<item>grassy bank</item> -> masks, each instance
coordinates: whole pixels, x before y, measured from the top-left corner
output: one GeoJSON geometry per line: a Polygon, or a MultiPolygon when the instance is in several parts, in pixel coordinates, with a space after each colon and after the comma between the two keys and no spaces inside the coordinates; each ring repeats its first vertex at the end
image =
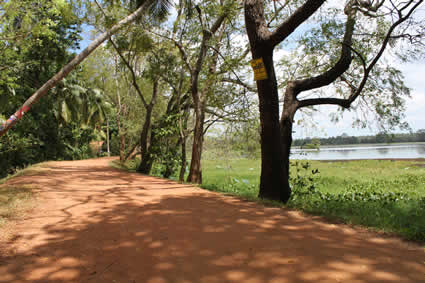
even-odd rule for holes
{"type": "Polygon", "coordinates": [[[34,198],[33,187],[30,185],[10,185],[6,184],[6,181],[16,177],[23,176],[27,176],[36,174],[42,169],[44,162],[27,168],[19,171],[15,174],[2,179],[0,179],[0,228],[6,224],[10,220],[19,218],[24,212],[33,207],[34,203],[34,198]]]}
{"type": "MultiPolygon", "coordinates": [[[[363,160],[361,161],[337,162],[322,162],[318,161],[302,162],[292,162],[291,181],[293,189],[293,196],[286,206],[317,215],[321,215],[331,219],[357,225],[361,225],[387,232],[398,234],[408,239],[425,242],[425,160],[413,161],[363,160]],[[317,168],[320,173],[312,174],[317,168]]],[[[257,199],[260,167],[259,160],[243,160],[213,161],[209,160],[204,162],[203,188],[250,199],[257,199]]]]}

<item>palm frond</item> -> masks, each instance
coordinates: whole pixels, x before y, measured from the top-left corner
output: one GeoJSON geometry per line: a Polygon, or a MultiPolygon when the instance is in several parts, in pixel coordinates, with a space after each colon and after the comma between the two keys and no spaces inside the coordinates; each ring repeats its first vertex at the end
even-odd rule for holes
{"type": "Polygon", "coordinates": [[[147,9],[149,16],[150,16],[155,20],[161,20],[165,19],[168,15],[170,10],[173,5],[173,1],[171,0],[136,0],[132,3],[134,3],[136,7],[137,8],[146,3],[147,5],[147,9]]]}
{"type": "Polygon", "coordinates": [[[168,0],[153,0],[152,3],[149,8],[149,14],[153,16],[155,19],[162,20],[168,16],[170,10],[173,4],[172,1],[168,0]]]}

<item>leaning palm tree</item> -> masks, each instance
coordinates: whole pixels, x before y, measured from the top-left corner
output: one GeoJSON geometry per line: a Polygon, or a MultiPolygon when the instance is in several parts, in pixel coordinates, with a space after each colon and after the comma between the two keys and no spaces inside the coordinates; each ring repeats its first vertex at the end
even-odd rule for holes
{"type": "Polygon", "coordinates": [[[167,12],[172,5],[171,0],[137,0],[135,2],[138,8],[131,14],[113,26],[108,30],[101,34],[95,39],[79,54],[65,66],[32,95],[29,99],[27,99],[20,109],[13,114],[7,121],[0,124],[0,137],[4,135],[8,130],[22,118],[25,113],[29,111],[33,104],[47,94],[49,90],[55,86],[64,78],[78,65],[84,60],[99,46],[119,30],[128,24],[135,21],[138,18],[146,11],[155,15],[163,16],[165,12],[167,12]]]}

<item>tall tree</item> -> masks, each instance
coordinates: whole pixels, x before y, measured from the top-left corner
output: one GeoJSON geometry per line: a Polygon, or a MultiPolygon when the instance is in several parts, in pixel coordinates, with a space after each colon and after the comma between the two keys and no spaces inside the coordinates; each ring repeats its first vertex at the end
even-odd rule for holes
{"type": "Polygon", "coordinates": [[[208,101],[208,97],[212,94],[217,83],[218,67],[218,62],[220,58],[220,50],[222,41],[227,33],[225,22],[227,18],[232,18],[237,12],[238,3],[234,1],[193,1],[189,4],[185,1],[180,1],[177,7],[177,16],[171,37],[152,31],[153,33],[169,40],[174,43],[180,54],[181,60],[190,78],[189,88],[193,103],[194,123],[192,151],[192,155],[189,172],[187,182],[202,183],[202,173],[201,162],[205,130],[204,126],[208,101]],[[199,34],[201,34],[201,39],[199,43],[199,34]]]}
{"type": "MultiPolygon", "coordinates": [[[[324,7],[325,0],[307,0],[293,9],[289,9],[285,18],[271,31],[271,20],[276,20],[276,16],[267,16],[265,12],[265,0],[244,0],[246,28],[251,48],[252,56],[256,61],[259,69],[264,69],[265,76],[258,78],[257,85],[260,107],[262,164],[259,196],[263,198],[278,200],[285,202],[290,198],[291,190],[288,182],[289,176],[289,157],[292,140],[292,130],[295,113],[302,108],[328,104],[348,108],[360,97],[368,99],[379,99],[379,93],[367,88],[369,79],[377,67],[378,62],[390,45],[394,46],[396,39],[406,39],[413,43],[418,43],[423,36],[423,22],[414,20],[412,16],[419,8],[423,4],[422,0],[414,0],[397,3],[383,0],[375,1],[350,0],[345,2],[345,7],[339,10],[345,12],[345,23],[338,25],[344,29],[339,40],[339,55],[328,52],[326,68],[309,69],[302,79],[292,79],[287,81],[283,97],[283,109],[279,122],[279,103],[278,88],[273,57],[275,48],[284,41],[300,26],[318,12],[319,8],[324,7]],[[317,89],[336,83],[345,84],[349,91],[336,93],[341,95],[301,99],[300,93],[317,89]],[[374,41],[374,45],[368,50],[356,50],[355,40],[361,38],[374,41]],[[353,64],[353,53],[358,56],[358,65],[353,64]],[[351,69],[352,76],[343,76],[351,69]],[[354,32],[356,26],[359,30],[357,36],[354,32]],[[355,80],[361,73],[360,82],[355,80]]],[[[393,79],[397,76],[391,76],[391,82],[387,87],[400,90],[399,86],[403,81],[393,79]]],[[[397,103],[392,105],[388,104],[380,109],[382,114],[388,113],[387,109],[401,106],[397,103]]],[[[286,0],[277,11],[283,10],[293,4],[286,0]]],[[[402,93],[393,93],[397,97],[404,94],[406,90],[402,88],[402,93]]]]}

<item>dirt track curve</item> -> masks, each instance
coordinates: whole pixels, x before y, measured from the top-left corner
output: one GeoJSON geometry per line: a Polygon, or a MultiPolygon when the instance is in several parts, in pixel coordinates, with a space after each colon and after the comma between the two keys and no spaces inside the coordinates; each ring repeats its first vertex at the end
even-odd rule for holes
{"type": "Polygon", "coordinates": [[[0,282],[156,282],[160,283],[213,282],[425,282],[425,252],[423,247],[391,238],[384,238],[376,234],[342,225],[329,224],[316,217],[304,216],[297,212],[276,208],[271,208],[206,191],[190,186],[156,178],[121,172],[108,166],[108,158],[84,161],[48,163],[47,169],[34,176],[21,177],[10,180],[7,184],[33,184],[38,194],[37,207],[13,225],[13,235],[7,240],[0,240],[0,282]]]}

